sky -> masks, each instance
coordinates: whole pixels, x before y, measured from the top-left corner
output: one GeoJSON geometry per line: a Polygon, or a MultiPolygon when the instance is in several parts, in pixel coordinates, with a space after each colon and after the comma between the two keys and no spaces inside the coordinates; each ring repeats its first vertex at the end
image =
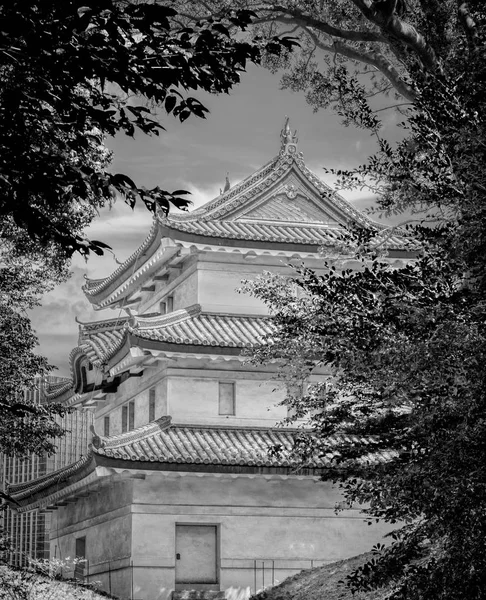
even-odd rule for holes
{"type": "MultiPolygon", "coordinates": [[[[210,111],[206,119],[191,117],[182,124],[171,115],[162,115],[161,122],[165,129],[158,138],[139,134],[133,139],[122,135],[110,140],[108,145],[113,152],[112,170],[130,176],[137,184],[152,187],[157,185],[169,191],[183,189],[190,191],[195,208],[216,197],[223,186],[227,171],[232,185],[248,176],[278,154],[280,146],[280,134],[286,115],[290,117],[291,128],[298,131],[299,151],[303,151],[305,164],[324,181],[334,184],[323,168],[353,168],[366,161],[367,156],[376,150],[376,144],[368,132],[342,126],[338,116],[329,111],[313,112],[302,94],[280,89],[280,76],[253,65],[242,76],[241,83],[228,95],[213,96],[203,93],[193,93],[210,111]]],[[[78,328],[75,318],[86,322],[118,316],[119,310],[93,311],[81,289],[85,277],[100,278],[109,275],[136,250],[146,236],[151,225],[152,216],[144,206],[137,206],[133,211],[121,200],[110,209],[104,209],[86,232],[89,237],[109,244],[114,251],[102,257],[93,257],[85,261],[80,257],[73,258],[71,279],[43,297],[41,306],[32,311],[31,316],[40,344],[37,351],[59,368],[52,374],[70,376],[69,353],[77,346],[78,328]]],[[[392,110],[381,113],[384,125],[382,133],[392,140],[399,135],[397,114],[392,110]]],[[[340,192],[359,209],[367,208],[374,202],[366,192],[340,192]]]]}

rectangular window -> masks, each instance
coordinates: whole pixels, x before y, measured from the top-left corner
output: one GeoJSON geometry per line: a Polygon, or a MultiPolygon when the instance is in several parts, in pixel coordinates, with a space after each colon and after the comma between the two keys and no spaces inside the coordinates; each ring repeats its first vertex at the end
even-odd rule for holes
{"type": "Polygon", "coordinates": [[[235,383],[229,382],[219,382],[219,415],[235,415],[235,383]]]}
{"type": "Polygon", "coordinates": [[[149,388],[149,422],[151,422],[155,420],[155,388],[151,388],[150,390],[149,388]]]}
{"type": "Polygon", "coordinates": [[[86,560],[86,537],[76,538],[75,545],[75,559],[74,578],[78,580],[84,579],[85,568],[86,560]]]}
{"type": "Polygon", "coordinates": [[[167,314],[166,313],[167,311],[166,302],[160,302],[159,305],[159,311],[161,315],[167,314]]]}
{"type": "Polygon", "coordinates": [[[130,431],[134,429],[135,429],[135,403],[136,402],[132,401],[128,403],[128,430],[130,431]]]}
{"type": "Polygon", "coordinates": [[[105,437],[109,437],[110,433],[110,418],[109,416],[105,416],[104,419],[104,435],[105,437]]]}
{"type": "Polygon", "coordinates": [[[168,296],[166,299],[166,309],[167,313],[169,313],[173,311],[173,296],[168,296]]]}
{"type": "Polygon", "coordinates": [[[86,558],[86,537],[84,536],[82,537],[76,538],[75,545],[75,552],[76,558],[82,559],[86,558]]]}
{"type": "Polygon", "coordinates": [[[122,433],[126,432],[128,429],[128,405],[127,407],[126,405],[122,407],[122,433]]]}

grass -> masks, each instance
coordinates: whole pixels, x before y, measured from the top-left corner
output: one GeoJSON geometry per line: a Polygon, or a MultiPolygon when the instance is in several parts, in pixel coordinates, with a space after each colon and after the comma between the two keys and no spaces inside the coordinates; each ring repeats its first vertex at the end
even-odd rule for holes
{"type": "Polygon", "coordinates": [[[281,584],[265,590],[253,596],[251,600],[386,600],[387,590],[380,590],[364,593],[352,593],[342,581],[354,570],[370,558],[370,554],[363,554],[349,559],[343,560],[320,567],[304,570],[297,574],[284,580],[281,584]]]}
{"type": "Polygon", "coordinates": [[[86,586],[75,581],[65,581],[50,577],[28,569],[15,569],[6,565],[0,564],[0,600],[107,600],[107,598],[116,598],[109,595],[104,592],[95,590],[92,586],[86,586]]]}

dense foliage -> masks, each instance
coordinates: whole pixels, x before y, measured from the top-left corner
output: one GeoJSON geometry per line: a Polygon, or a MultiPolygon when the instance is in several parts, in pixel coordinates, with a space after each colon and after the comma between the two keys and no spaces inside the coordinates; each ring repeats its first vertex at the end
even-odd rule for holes
{"type": "MultiPolygon", "coordinates": [[[[312,430],[297,437],[295,452],[304,465],[329,452],[325,439],[332,434],[355,434],[362,443],[343,437],[330,474],[341,484],[347,503],[366,503],[369,520],[382,519],[398,526],[388,547],[376,546],[374,559],[347,580],[354,590],[390,584],[390,599],[483,599],[486,574],[486,387],[484,365],[486,350],[485,246],[486,218],[485,149],[485,98],[486,12],[482,3],[470,1],[469,6],[443,3],[437,13],[436,21],[429,20],[427,40],[437,59],[435,66],[410,62],[409,76],[416,95],[404,126],[407,138],[393,147],[380,139],[378,121],[368,105],[351,106],[350,119],[370,128],[379,138],[379,153],[354,172],[340,173],[343,185],[368,184],[378,195],[379,208],[389,213],[408,212],[407,227],[419,245],[418,259],[399,265],[387,259],[385,232],[357,231],[352,245],[348,235],[343,237],[343,254],[360,259],[356,269],[343,268],[343,259],[323,256],[324,273],[318,275],[304,267],[296,270],[294,287],[284,278],[269,275],[247,287],[270,306],[278,330],[274,338],[256,354],[255,360],[281,359],[291,392],[286,400],[296,416],[306,418],[312,430]],[[325,371],[329,374],[322,383],[307,385],[310,374],[325,371]],[[388,452],[387,462],[376,462],[377,451],[388,452]],[[443,16],[448,18],[447,36],[443,36],[443,16]],[[445,41],[449,42],[447,54],[442,51],[445,41]],[[304,393],[295,393],[303,385],[304,393]]],[[[405,19],[415,4],[400,6],[405,19]]],[[[370,1],[369,5],[392,5],[396,3],[370,1]]]]}
{"type": "MultiPolygon", "coordinates": [[[[219,16],[230,6],[254,10],[258,14],[254,24],[262,35],[271,37],[282,32],[300,37],[300,52],[267,57],[266,64],[272,70],[284,69],[282,83],[284,87],[305,93],[307,100],[316,110],[330,106],[337,107],[345,119],[351,107],[356,112],[364,99],[378,95],[389,94],[398,98],[400,104],[414,102],[420,92],[413,75],[418,71],[440,72],[444,60],[448,60],[455,51],[457,39],[455,32],[459,20],[462,27],[472,35],[473,20],[467,3],[455,0],[434,1],[408,0],[338,0],[331,2],[316,0],[286,0],[276,3],[259,0],[177,0],[178,9],[190,22],[207,15],[219,16]]],[[[157,0],[167,5],[166,0],[157,0]]]]}
{"type": "Polygon", "coordinates": [[[41,406],[33,400],[33,396],[24,399],[24,390],[34,391],[39,382],[35,380],[37,375],[47,374],[50,369],[45,358],[38,356],[35,352],[37,340],[26,311],[37,305],[43,292],[51,288],[58,282],[66,278],[66,268],[60,263],[55,252],[47,248],[41,253],[34,242],[17,229],[12,228],[9,233],[16,241],[3,240],[0,247],[0,412],[2,416],[0,423],[0,452],[22,455],[31,452],[52,452],[54,448],[54,437],[63,434],[55,421],[55,416],[64,414],[65,409],[57,405],[41,406]]]}
{"type": "MultiPolygon", "coordinates": [[[[262,49],[255,42],[239,41],[228,33],[228,25],[244,30],[252,19],[249,11],[229,11],[217,19],[199,21],[190,27],[181,27],[176,21],[177,11],[149,2],[121,2],[114,0],[13,0],[0,6],[1,29],[0,34],[0,213],[2,220],[11,221],[41,244],[52,242],[68,257],[74,252],[102,252],[103,244],[84,240],[82,230],[96,215],[96,209],[120,194],[132,205],[139,198],[154,212],[157,208],[167,212],[171,203],[181,208],[187,207],[188,201],[181,197],[182,192],[169,193],[157,187],[151,190],[139,187],[126,176],[108,172],[109,156],[104,145],[105,136],[122,132],[132,137],[136,130],[156,136],[162,128],[155,115],[155,106],[161,107],[182,121],[193,115],[204,118],[207,109],[195,98],[188,95],[188,91],[226,92],[239,81],[239,74],[248,61],[259,62],[262,49]],[[144,106],[134,102],[134,97],[146,99],[144,106]]],[[[289,40],[273,40],[262,47],[277,53],[282,45],[289,47],[289,40]]]]}

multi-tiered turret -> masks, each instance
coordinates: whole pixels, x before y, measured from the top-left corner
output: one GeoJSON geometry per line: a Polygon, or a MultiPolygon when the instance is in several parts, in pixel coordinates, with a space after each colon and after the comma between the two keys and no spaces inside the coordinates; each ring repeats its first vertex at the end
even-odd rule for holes
{"type": "MultiPolygon", "coordinates": [[[[377,226],[308,170],[287,119],[281,134],[280,153],[262,168],[205,205],[189,213],[155,217],[150,232],[137,251],[107,278],[87,281],[83,291],[96,309],[123,309],[125,315],[108,320],[80,325],[79,346],[71,353],[73,383],[50,394],[67,404],[95,410],[96,432],[91,449],[80,461],[44,479],[10,490],[23,510],[59,509],[52,544],[66,555],[75,552],[73,538],[82,538],[94,577],[105,582],[116,562],[117,594],[125,595],[131,562],[133,580],[140,589],[136,597],[156,597],[155,590],[181,588],[218,589],[230,586],[252,586],[262,573],[255,560],[276,559],[279,579],[306,565],[303,560],[332,560],[368,549],[369,536],[352,510],[338,519],[332,511],[338,496],[327,482],[315,486],[314,477],[325,472],[326,458],[297,473],[288,458],[294,432],[274,427],[285,415],[284,390],[274,382],[275,365],[257,368],[246,364],[241,352],[271,336],[273,327],[263,303],[235,291],[244,279],[252,279],[264,270],[287,272],[286,263],[295,259],[319,270],[324,268],[321,249],[338,256],[338,243],[347,225],[356,224],[384,235],[377,226]],[[276,444],[284,450],[278,458],[268,451],[276,444]]],[[[413,257],[403,237],[393,236],[381,239],[391,261],[409,260],[413,257]]],[[[340,256],[352,266],[352,258],[340,256]]]]}

